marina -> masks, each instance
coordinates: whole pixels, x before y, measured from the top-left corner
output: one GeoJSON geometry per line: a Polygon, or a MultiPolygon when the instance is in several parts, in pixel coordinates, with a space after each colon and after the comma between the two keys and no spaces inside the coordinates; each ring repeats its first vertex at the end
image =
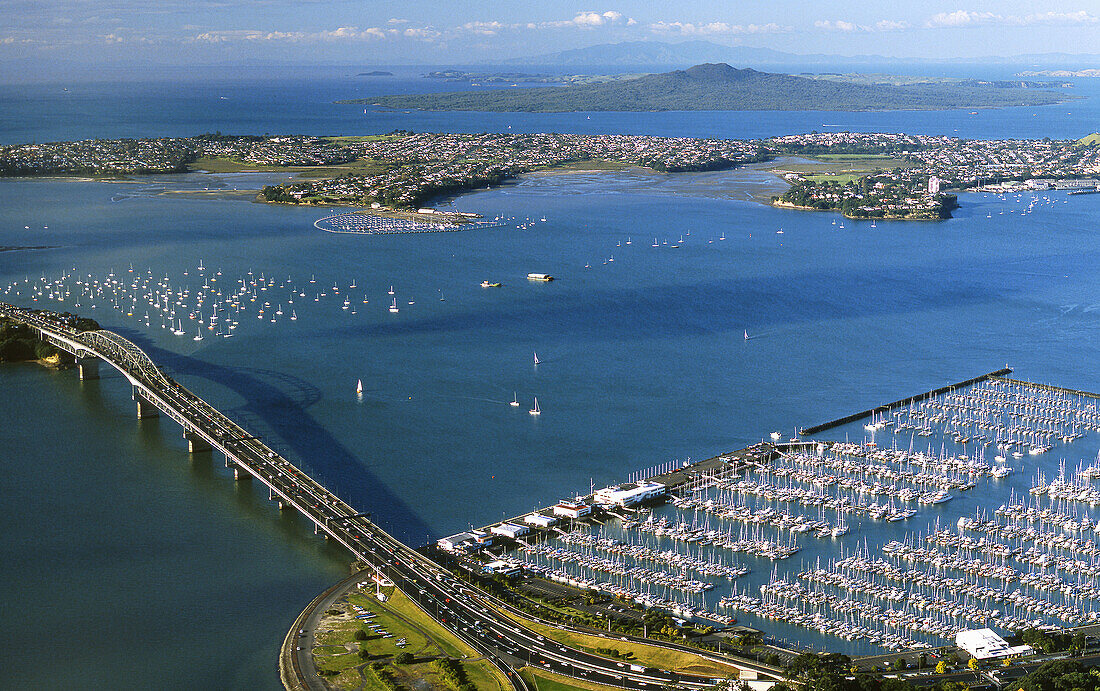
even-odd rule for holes
{"type": "Polygon", "coordinates": [[[439,543],[478,562],[482,551],[538,577],[613,595],[688,618],[720,625],[736,622],[766,629],[810,628],[856,651],[919,649],[951,643],[960,630],[989,627],[1008,632],[1034,627],[1071,626],[1100,622],[1100,509],[1100,459],[1073,466],[1054,458],[1100,429],[1095,394],[1005,378],[1007,368],[866,411],[829,426],[847,438],[764,442],[695,463],[657,466],[630,474],[629,482],[569,498],[556,505],[472,531],[466,544],[439,543]],[[965,503],[965,515],[949,507],[978,491],[987,499],[965,503]],[[1027,472],[1038,479],[1025,488],[1027,472]]]}
{"type": "Polygon", "coordinates": [[[369,235],[390,234],[452,232],[503,226],[512,220],[499,217],[492,219],[482,219],[475,214],[443,212],[427,209],[421,212],[398,215],[380,214],[367,211],[356,211],[329,215],[314,222],[315,227],[326,232],[369,235]]]}
{"type": "MultiPolygon", "coordinates": [[[[456,205],[484,216],[550,218],[523,230],[360,235],[317,231],[321,208],[258,204],[201,190],[257,189],[284,174],[141,176],[131,182],[7,178],[0,193],[7,245],[41,249],[4,252],[0,286],[80,270],[104,280],[110,267],[170,273],[173,289],[193,289],[196,262],[237,280],[252,270],[306,287],[307,297],[243,314],[232,336],[193,342],[195,322],[177,308],[175,337],[150,305],[128,316],[104,298],[94,304],[7,298],[22,305],[86,313],[159,355],[179,379],[243,422],[411,545],[502,519],[618,480],[668,475],[690,457],[749,446],[773,430],[791,430],[1012,362],[1021,375],[1100,392],[1092,368],[1097,280],[1095,224],[1100,196],[1046,192],[1058,205],[1031,204],[1032,195],[960,194],[954,219],[936,224],[830,223],[835,214],[795,214],[741,201],[741,191],[722,193],[727,174],[600,173],[537,176],[455,198],[456,205]],[[530,271],[549,271],[562,279],[552,287],[524,285],[530,271]],[[476,288],[486,278],[506,284],[499,292],[476,288]],[[529,418],[535,392],[545,414],[529,418]],[[401,310],[390,315],[392,282],[401,310]],[[534,373],[532,349],[546,360],[534,373]],[[200,194],[171,194],[183,184],[200,194]]],[[[117,381],[81,382],[27,365],[5,366],[5,498],[18,508],[4,530],[5,591],[13,602],[63,602],[24,618],[15,606],[4,623],[13,633],[6,678],[23,688],[276,688],[273,645],[305,602],[346,573],[346,564],[306,529],[272,519],[257,496],[183,461],[180,441],[114,412],[132,409],[128,395],[100,396],[117,381]],[[47,641],[74,622],[101,633],[94,658],[58,655],[47,641]],[[38,434],[45,423],[65,434],[38,434]]],[[[709,112],[576,114],[387,112],[327,105],[362,82],[344,67],[280,75],[259,66],[212,77],[202,70],[172,86],[102,71],[103,79],[8,89],[7,143],[196,135],[202,131],[382,134],[398,128],[423,132],[572,132],[750,139],[817,130],[954,134],[965,139],[1078,138],[1096,128],[1096,80],[1077,80],[1072,108],[983,111],[778,112],[766,117],[717,117],[709,112]]],[[[722,606],[721,598],[759,597],[775,566],[786,582],[868,545],[866,559],[886,559],[877,545],[957,528],[963,517],[1063,542],[1078,560],[1093,532],[1061,526],[1099,518],[1091,506],[1029,494],[1040,469],[1049,484],[1064,457],[1067,480],[1092,464],[1097,433],[1040,454],[969,445],[965,455],[1012,471],[935,505],[906,504],[919,514],[896,523],[790,504],[775,509],[849,529],[841,538],[794,535],[801,551],[781,562],[646,534],[618,535],[620,518],[604,517],[603,537],[751,569],[738,578],[691,576],[716,583],[710,592],[672,597],[803,644],[851,652],[877,652],[881,645],[722,606]],[[1003,503],[1058,522],[992,513],[1003,503]]],[[[691,524],[696,512],[664,504],[642,513],[613,509],[629,519],[691,524]]],[[[812,435],[825,441],[870,442],[866,419],[812,435]]],[[[913,451],[957,452],[962,448],[934,433],[916,438],[913,451]]],[[[877,430],[877,446],[908,449],[911,434],[877,430]]],[[[416,68],[386,79],[405,91],[425,82],[416,68]]],[[[739,535],[743,523],[710,515],[711,527],[739,535]]],[[[966,536],[1010,545],[1013,538],[967,529],[966,536]]],[[[821,611],[877,633],[885,626],[821,611]]],[[[679,573],[668,563],[645,561],[650,568],[679,573]]],[[[869,475],[866,484],[899,484],[869,475]]]]}

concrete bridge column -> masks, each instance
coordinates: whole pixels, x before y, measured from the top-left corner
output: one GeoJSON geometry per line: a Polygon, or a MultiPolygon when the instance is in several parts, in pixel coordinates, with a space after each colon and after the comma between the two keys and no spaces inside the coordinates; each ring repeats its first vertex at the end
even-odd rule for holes
{"type": "Polygon", "coordinates": [[[238,465],[234,465],[233,468],[234,480],[239,482],[251,480],[252,476],[251,474],[244,470],[238,465]]]}
{"type": "Polygon", "coordinates": [[[284,500],[282,496],[275,493],[274,490],[269,487],[269,500],[273,501],[277,501],[278,507],[280,511],[286,510],[291,508],[290,504],[284,500]]]}
{"type": "Polygon", "coordinates": [[[100,360],[96,357],[77,357],[76,362],[78,369],[79,378],[81,381],[99,379],[99,366],[100,360]]]}
{"type": "Polygon", "coordinates": [[[138,388],[134,386],[133,397],[137,405],[137,415],[139,419],[159,417],[160,412],[156,406],[144,396],[138,388]]]}
{"type": "Polygon", "coordinates": [[[188,450],[191,454],[208,452],[212,451],[211,445],[203,437],[192,431],[185,430],[184,437],[188,444],[188,450]]]}

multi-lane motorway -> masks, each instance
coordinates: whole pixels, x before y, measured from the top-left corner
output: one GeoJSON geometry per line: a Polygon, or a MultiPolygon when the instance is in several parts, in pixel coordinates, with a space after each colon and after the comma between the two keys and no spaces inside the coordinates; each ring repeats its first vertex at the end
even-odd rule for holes
{"type": "Polygon", "coordinates": [[[48,341],[80,358],[99,358],[119,370],[131,383],[139,405],[152,405],[182,425],[186,436],[204,448],[203,443],[225,455],[227,464],[257,479],[269,488],[269,497],[304,514],[323,533],[343,545],[380,577],[388,578],[427,613],[492,662],[507,676],[515,688],[526,691],[527,685],[515,670],[526,665],[595,682],[632,689],[650,689],[672,684],[695,689],[714,684],[714,678],[656,669],[611,660],[558,644],[509,619],[489,603],[494,601],[489,595],[455,579],[449,571],[393,538],[356,510],[199,397],[170,378],[137,346],[109,330],[77,332],[62,320],[0,302],[0,313],[37,329],[48,341]]]}

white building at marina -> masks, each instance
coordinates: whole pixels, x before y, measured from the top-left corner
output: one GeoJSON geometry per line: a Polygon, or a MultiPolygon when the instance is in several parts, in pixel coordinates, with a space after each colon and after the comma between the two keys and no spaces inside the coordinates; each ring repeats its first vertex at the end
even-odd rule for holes
{"type": "Polygon", "coordinates": [[[594,497],[594,503],[603,506],[616,506],[623,507],[632,506],[653,498],[664,495],[667,489],[664,484],[653,482],[640,482],[638,483],[627,483],[606,487],[595,492],[594,497]]]}
{"type": "Polygon", "coordinates": [[[1010,657],[1030,654],[1035,651],[1029,645],[1010,646],[1006,640],[988,628],[959,631],[956,635],[955,640],[956,646],[964,650],[976,659],[980,660],[1010,657]]]}

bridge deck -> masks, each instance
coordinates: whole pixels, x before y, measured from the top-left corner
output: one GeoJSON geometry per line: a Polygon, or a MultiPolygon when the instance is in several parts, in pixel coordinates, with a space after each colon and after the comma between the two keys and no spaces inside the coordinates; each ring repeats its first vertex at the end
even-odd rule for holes
{"type": "MultiPolygon", "coordinates": [[[[267,486],[271,495],[292,506],[379,576],[388,578],[422,609],[498,667],[518,691],[526,691],[527,685],[515,669],[538,658],[543,666],[557,673],[639,689],[673,683],[694,689],[711,685],[714,679],[662,670],[633,671],[621,669],[612,661],[548,641],[482,603],[495,601],[490,595],[457,581],[449,571],[395,539],[306,473],[165,373],[134,343],[108,330],[78,332],[48,313],[38,313],[0,302],[0,315],[20,321],[38,330],[50,343],[78,357],[100,358],[125,375],[138,395],[184,427],[185,435],[200,438],[225,455],[227,462],[243,470],[267,486]]],[[[761,665],[764,674],[775,673],[761,665]]]]}

